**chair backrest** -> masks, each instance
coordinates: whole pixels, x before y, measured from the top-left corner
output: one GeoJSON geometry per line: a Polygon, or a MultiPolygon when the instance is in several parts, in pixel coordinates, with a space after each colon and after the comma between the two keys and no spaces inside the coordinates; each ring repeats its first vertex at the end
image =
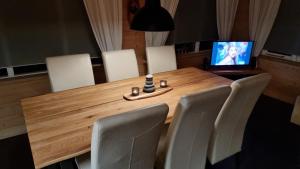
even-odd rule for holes
{"type": "Polygon", "coordinates": [[[94,124],[92,135],[91,152],[91,169],[122,169],[126,168],[135,169],[153,169],[155,160],[156,151],[161,131],[165,122],[169,107],[165,103],[144,108],[98,120],[94,124]]]}
{"type": "Polygon", "coordinates": [[[162,72],[170,71],[175,70],[177,69],[176,56],[174,45],[170,46],[166,46],[152,47],[147,47],[146,49],[146,53],[148,69],[148,73],[151,74],[162,72]]]}
{"type": "Polygon", "coordinates": [[[125,49],[127,50],[123,50],[113,51],[103,52],[102,55],[105,70],[107,81],[109,82],[126,79],[136,77],[140,76],[139,75],[138,66],[135,51],[132,49],[125,49]]]}
{"type": "Polygon", "coordinates": [[[92,85],[95,85],[94,77],[93,72],[91,61],[89,54],[77,54],[75,55],[67,55],[63,56],[51,57],[46,58],[46,62],[52,90],[54,92],[81,87],[92,85]]]}
{"type": "Polygon", "coordinates": [[[229,86],[222,86],[216,88],[182,97],[176,108],[174,118],[171,124],[167,134],[166,146],[166,155],[161,157],[165,157],[165,169],[204,169],[206,161],[206,158],[208,143],[213,127],[216,117],[222,106],[229,94],[231,90],[229,86]]]}
{"type": "Polygon", "coordinates": [[[208,153],[208,157],[211,163],[214,164],[231,156],[241,151],[241,149],[245,127],[248,119],[259,97],[271,79],[271,75],[267,73],[263,73],[261,74],[241,79],[233,82],[231,85],[232,90],[230,95],[224,104],[215,122],[214,131],[210,141],[210,145],[208,153]]]}

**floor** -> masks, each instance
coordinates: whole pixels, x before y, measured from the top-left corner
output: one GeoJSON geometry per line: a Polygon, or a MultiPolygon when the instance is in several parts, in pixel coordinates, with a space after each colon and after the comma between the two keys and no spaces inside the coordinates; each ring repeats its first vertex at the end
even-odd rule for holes
{"type": "MultiPolygon", "coordinates": [[[[292,110],[292,105],[284,103],[266,96],[262,96],[258,101],[249,120],[246,128],[242,152],[212,166],[208,165],[206,169],[287,169],[300,169],[300,127],[289,123],[292,110]]],[[[27,135],[22,135],[3,140],[0,140],[0,155],[1,169],[34,169],[30,148],[28,141],[27,135]]],[[[67,161],[47,167],[46,169],[58,169],[62,168],[67,169],[76,169],[75,165],[72,160],[67,160],[67,161]]]]}

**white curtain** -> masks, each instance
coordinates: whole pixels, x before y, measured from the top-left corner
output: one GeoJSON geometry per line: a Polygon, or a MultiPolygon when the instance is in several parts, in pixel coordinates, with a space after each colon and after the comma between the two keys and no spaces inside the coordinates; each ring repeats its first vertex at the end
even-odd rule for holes
{"type": "MultiPolygon", "coordinates": [[[[169,31],[165,32],[146,32],[145,34],[146,46],[160,46],[164,45],[168,37],[169,31]]],[[[161,6],[163,7],[170,13],[172,17],[174,17],[178,4],[179,0],[161,0],[161,6]]]]}
{"type": "MultiPolygon", "coordinates": [[[[233,27],[235,19],[235,17],[239,0],[217,0],[216,3],[217,22],[217,25],[219,37],[220,40],[230,40],[233,27]]],[[[263,1],[265,0],[261,0],[263,1]]]]}
{"type": "Polygon", "coordinates": [[[122,0],[84,0],[84,2],[89,19],[94,35],[99,46],[102,52],[103,51],[118,50],[122,49],[122,0]]]}
{"type": "Polygon", "coordinates": [[[250,0],[249,13],[249,33],[250,39],[255,41],[254,56],[258,56],[263,48],[271,30],[280,6],[281,0],[250,0]]]}

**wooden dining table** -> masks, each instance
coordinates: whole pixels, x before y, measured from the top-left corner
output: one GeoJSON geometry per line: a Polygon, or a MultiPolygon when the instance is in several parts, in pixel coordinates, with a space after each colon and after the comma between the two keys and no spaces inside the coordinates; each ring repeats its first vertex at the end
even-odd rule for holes
{"type": "Polygon", "coordinates": [[[159,85],[159,80],[167,80],[168,84],[173,90],[158,96],[132,101],[125,100],[122,94],[130,92],[132,87],[137,86],[142,88],[145,82],[145,76],[90,86],[42,95],[21,100],[21,103],[24,115],[35,168],[40,168],[83,154],[90,151],[91,137],[91,131],[93,123],[98,119],[126,112],[131,110],[158,103],[167,103],[169,107],[167,122],[171,121],[177,104],[181,96],[200,91],[206,90],[213,87],[224,85],[230,85],[232,81],[214,74],[195,68],[186,68],[162,73],[154,74],[154,79],[155,85],[159,85]]]}

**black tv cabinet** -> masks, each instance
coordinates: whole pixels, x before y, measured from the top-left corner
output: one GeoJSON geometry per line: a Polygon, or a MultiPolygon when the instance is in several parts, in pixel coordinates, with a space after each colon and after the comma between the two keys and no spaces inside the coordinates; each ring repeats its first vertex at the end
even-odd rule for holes
{"type": "Polygon", "coordinates": [[[230,70],[218,70],[212,69],[214,70],[210,69],[212,70],[209,69],[205,71],[208,71],[212,73],[216,74],[220,76],[225,77],[232,80],[236,80],[242,78],[252,76],[260,73],[264,73],[262,72],[264,71],[258,68],[251,68],[249,69],[230,70]]]}

